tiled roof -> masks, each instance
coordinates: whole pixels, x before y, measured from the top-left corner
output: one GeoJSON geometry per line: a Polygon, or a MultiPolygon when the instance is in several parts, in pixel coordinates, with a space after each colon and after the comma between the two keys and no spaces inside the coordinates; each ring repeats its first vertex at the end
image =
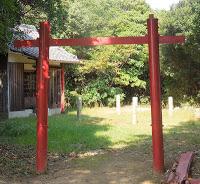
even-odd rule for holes
{"type": "MultiPolygon", "coordinates": [[[[50,47],[49,52],[49,58],[52,62],[53,61],[61,63],[76,63],[81,61],[74,55],[66,51],[64,48],[60,47],[52,46],[54,47],[50,47]]],[[[39,34],[35,26],[30,25],[26,25],[22,24],[15,29],[14,32],[13,40],[16,39],[31,40],[39,38],[39,34]]],[[[38,58],[39,56],[39,48],[37,47],[31,47],[15,48],[13,44],[10,44],[9,47],[11,51],[18,52],[23,54],[34,58],[38,58]]]]}

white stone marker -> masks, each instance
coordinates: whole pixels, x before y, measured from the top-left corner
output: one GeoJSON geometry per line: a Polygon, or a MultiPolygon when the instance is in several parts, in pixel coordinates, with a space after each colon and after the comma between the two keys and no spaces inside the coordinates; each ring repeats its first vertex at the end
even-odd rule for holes
{"type": "Polygon", "coordinates": [[[120,95],[118,95],[120,94],[116,95],[116,110],[117,114],[120,114],[121,113],[120,104],[120,95]]]}
{"type": "Polygon", "coordinates": [[[82,106],[82,99],[83,98],[79,97],[77,99],[77,116],[79,120],[81,120],[81,116],[82,106]]]}
{"type": "Polygon", "coordinates": [[[174,108],[173,102],[173,98],[174,97],[170,96],[168,98],[168,106],[169,114],[172,115],[174,108]]]}
{"type": "Polygon", "coordinates": [[[132,106],[137,108],[138,106],[138,97],[132,97],[132,106]]]}
{"type": "Polygon", "coordinates": [[[195,118],[200,119],[200,108],[196,108],[195,111],[195,118]]]}
{"type": "Polygon", "coordinates": [[[137,122],[137,113],[138,101],[138,97],[132,97],[132,124],[136,124],[137,122]]]}

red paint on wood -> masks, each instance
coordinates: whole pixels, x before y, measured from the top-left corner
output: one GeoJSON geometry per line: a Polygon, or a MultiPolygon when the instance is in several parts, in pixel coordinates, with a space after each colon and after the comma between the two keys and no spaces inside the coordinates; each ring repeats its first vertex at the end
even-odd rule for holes
{"type": "Polygon", "coordinates": [[[44,22],[40,23],[40,39],[39,56],[39,60],[37,64],[37,102],[37,141],[36,162],[36,168],[37,172],[42,173],[46,171],[47,167],[47,153],[48,133],[47,129],[48,125],[48,97],[49,69],[49,44],[50,30],[50,26],[48,22],[44,22]]]}
{"type": "Polygon", "coordinates": [[[159,44],[158,23],[158,19],[153,18],[149,18],[147,22],[148,28],[148,32],[149,54],[149,63],[150,85],[151,107],[152,129],[152,133],[153,155],[153,165],[154,171],[158,172],[160,173],[164,171],[164,157],[163,142],[162,121],[161,99],[160,79],[160,75],[159,54],[159,44]]]}
{"type": "Polygon", "coordinates": [[[65,87],[64,74],[64,66],[62,63],[61,74],[61,112],[64,112],[65,108],[65,93],[64,95],[65,91],[65,87]]]}
{"type": "Polygon", "coordinates": [[[14,47],[39,47],[39,39],[35,39],[37,40],[15,40],[14,43],[14,47]]]}
{"type": "MultiPolygon", "coordinates": [[[[138,36],[136,37],[102,37],[84,38],[64,39],[50,39],[50,46],[90,46],[105,45],[109,45],[128,44],[148,44],[148,37],[146,36],[138,36]]],[[[183,36],[159,36],[159,43],[161,44],[165,44],[184,43],[185,41],[185,37],[183,36]]],[[[17,47],[38,47],[39,45],[39,41],[38,39],[36,40],[15,40],[14,42],[14,46],[17,47]]]]}
{"type": "Polygon", "coordinates": [[[184,43],[185,41],[185,36],[160,36],[159,39],[159,43],[162,44],[171,44],[180,43],[184,43]]]}
{"type": "MultiPolygon", "coordinates": [[[[189,183],[188,184],[200,184],[200,179],[190,179],[188,180],[189,183]]],[[[186,184],[187,184],[187,183],[186,184]]]]}
{"type": "Polygon", "coordinates": [[[171,171],[168,176],[167,179],[167,183],[170,184],[181,184],[186,181],[188,180],[188,175],[189,171],[192,161],[194,154],[193,152],[188,152],[181,154],[179,159],[174,165],[171,170],[171,171]]]}
{"type": "MultiPolygon", "coordinates": [[[[66,39],[52,39],[50,43],[53,46],[90,46],[105,45],[109,45],[128,44],[148,44],[148,37],[146,36],[139,36],[135,37],[103,37],[85,38],[66,39]]],[[[183,36],[160,36],[159,39],[159,43],[164,44],[180,43],[184,43],[185,39],[185,37],[183,36]]]]}
{"type": "Polygon", "coordinates": [[[192,161],[194,154],[193,152],[189,152],[181,154],[180,158],[179,159],[178,165],[176,169],[176,173],[177,173],[179,177],[178,176],[178,181],[181,183],[188,178],[188,174],[192,161]]]}
{"type": "Polygon", "coordinates": [[[137,37],[101,37],[85,38],[67,39],[52,39],[50,43],[51,43],[52,46],[91,46],[104,45],[108,45],[125,44],[146,44],[148,40],[147,36],[139,36],[137,37]]]}

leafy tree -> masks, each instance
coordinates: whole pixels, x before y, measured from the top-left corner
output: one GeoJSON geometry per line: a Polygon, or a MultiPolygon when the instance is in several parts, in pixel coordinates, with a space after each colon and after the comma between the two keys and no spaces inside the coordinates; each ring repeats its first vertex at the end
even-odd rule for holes
{"type": "Polygon", "coordinates": [[[5,54],[8,50],[7,47],[12,38],[12,33],[11,29],[17,25],[22,23],[34,25],[38,27],[40,21],[49,20],[52,26],[52,34],[61,37],[66,36],[64,31],[66,30],[66,27],[65,23],[68,16],[67,11],[68,4],[70,0],[47,0],[49,1],[43,0],[1,0],[0,15],[0,53],[4,52],[5,54]]]}
{"type": "Polygon", "coordinates": [[[200,15],[200,2],[197,0],[182,0],[168,12],[165,15],[163,20],[162,29],[163,33],[172,35],[179,34],[184,34],[187,39],[185,45],[168,45],[162,47],[162,71],[165,77],[164,84],[164,88],[166,96],[170,95],[174,96],[177,103],[185,102],[189,99],[191,103],[200,103],[200,82],[199,84],[200,77],[199,73],[200,65],[200,52],[199,48],[200,44],[200,34],[199,29],[200,25],[199,21],[200,15]]]}
{"type": "Polygon", "coordinates": [[[22,7],[23,15],[21,22],[27,24],[29,24],[37,26],[39,25],[39,22],[48,20],[51,24],[51,31],[53,35],[61,37],[67,36],[65,34],[66,26],[65,22],[66,22],[68,15],[68,7],[70,0],[47,0],[49,1],[43,0],[33,0],[31,1],[27,1],[27,3],[22,7]]]}
{"type": "Polygon", "coordinates": [[[20,7],[21,5],[15,0],[3,0],[1,1],[0,14],[0,52],[5,53],[7,50],[7,45],[9,40],[11,39],[12,35],[10,31],[10,28],[14,27],[15,24],[20,21],[21,14],[20,13],[20,7]]]}
{"type": "MultiPolygon", "coordinates": [[[[114,96],[121,91],[121,93],[126,95],[127,99],[131,99],[130,97],[134,95],[144,95],[148,94],[146,89],[147,87],[148,76],[147,71],[147,50],[146,46],[132,46],[109,46],[90,48],[92,47],[87,47],[83,48],[75,47],[76,52],[79,57],[85,60],[83,65],[76,67],[77,72],[68,70],[68,76],[72,74],[77,73],[74,77],[76,84],[70,89],[84,96],[89,96],[93,101],[88,103],[88,105],[99,103],[105,105],[113,103],[114,96]],[[104,96],[109,96],[110,102],[104,100],[104,96]],[[108,89],[113,90],[110,94],[108,89]],[[95,89],[97,93],[93,93],[95,89]]],[[[74,1],[69,7],[69,14],[67,34],[71,37],[105,36],[129,36],[142,35],[146,34],[146,19],[150,11],[149,7],[144,1],[138,0],[127,0],[123,1],[119,0],[91,0],[87,1],[74,1]]]]}

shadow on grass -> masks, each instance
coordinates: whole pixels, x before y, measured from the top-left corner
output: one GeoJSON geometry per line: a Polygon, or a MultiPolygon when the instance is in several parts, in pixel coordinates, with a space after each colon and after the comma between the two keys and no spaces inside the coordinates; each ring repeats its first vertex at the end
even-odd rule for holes
{"type": "MultiPolygon", "coordinates": [[[[48,139],[49,151],[56,152],[60,152],[69,153],[73,151],[76,152],[89,150],[103,147],[107,147],[112,144],[107,137],[95,135],[99,132],[108,130],[110,126],[101,124],[99,123],[104,119],[100,118],[83,115],[80,121],[77,119],[76,115],[70,114],[68,115],[61,115],[49,117],[48,128],[48,139]]],[[[36,145],[36,117],[31,118],[18,118],[9,120],[5,120],[1,125],[0,130],[0,137],[1,143],[15,144],[26,145],[36,145]]]]}
{"type": "MultiPolygon", "coordinates": [[[[36,120],[35,116],[30,118],[19,118],[1,121],[0,132],[0,176],[3,175],[9,177],[14,177],[27,176],[34,175],[35,167],[35,162],[36,128],[36,120]]],[[[97,133],[109,129],[109,125],[101,125],[100,122],[104,119],[95,117],[91,117],[83,115],[81,121],[77,119],[76,115],[70,114],[68,115],[61,115],[49,117],[48,132],[48,149],[51,153],[56,152],[60,154],[62,153],[66,155],[72,152],[77,152],[100,148],[103,147],[108,147],[111,143],[107,137],[99,136],[95,134],[97,133]]]]}
{"type": "MultiPolygon", "coordinates": [[[[129,183],[143,184],[148,183],[160,183],[160,178],[152,174],[152,156],[151,135],[134,135],[137,141],[129,142],[127,147],[121,150],[109,151],[99,155],[76,159],[69,162],[62,161],[62,168],[58,165],[56,169],[57,171],[50,169],[55,169],[55,164],[50,168],[48,176],[45,179],[39,176],[35,179],[45,182],[47,180],[48,183],[65,183],[66,180],[70,183],[129,183]]],[[[107,149],[113,144],[108,137],[103,136],[99,136],[98,132],[107,131],[110,127],[110,125],[101,124],[102,118],[83,116],[81,121],[78,121],[74,114],[56,116],[49,118],[49,149],[53,152],[55,151],[68,153],[74,151],[74,152],[87,151],[93,149],[107,149]]],[[[179,153],[187,151],[195,151],[200,152],[200,121],[190,121],[182,123],[178,126],[169,127],[164,130],[165,164],[166,169],[169,169],[179,153]]],[[[35,118],[26,118],[24,119],[16,119],[5,123],[5,127],[0,132],[0,138],[12,137],[12,144],[35,145],[35,129],[36,127],[35,118]]],[[[194,170],[200,170],[200,163],[195,163],[194,170]]],[[[195,175],[200,177],[200,173],[196,172],[195,175]]]]}
{"type": "MultiPolygon", "coordinates": [[[[163,179],[162,177],[154,175],[152,171],[152,149],[151,136],[145,135],[133,135],[138,138],[136,142],[130,142],[128,146],[125,149],[111,152],[106,152],[105,154],[79,159],[72,161],[72,169],[66,169],[63,173],[59,173],[59,177],[53,182],[62,182],[63,178],[66,180],[73,178],[76,183],[130,183],[145,184],[160,183],[163,179]]],[[[164,137],[165,159],[165,166],[166,170],[171,168],[172,164],[180,153],[188,151],[196,151],[197,154],[200,155],[200,121],[190,121],[179,124],[179,126],[175,126],[165,129],[164,137]]],[[[200,178],[200,160],[196,159],[194,163],[192,175],[196,178],[200,178]]]]}
{"type": "Polygon", "coordinates": [[[112,144],[110,140],[107,137],[103,136],[98,136],[98,133],[104,131],[102,132],[107,131],[110,127],[110,125],[100,124],[103,119],[103,118],[94,117],[83,115],[80,121],[77,119],[76,115],[68,114],[70,115],[55,116],[50,119],[49,120],[49,150],[51,151],[68,153],[73,152],[87,151],[87,150],[103,148],[108,147],[112,144]]]}

